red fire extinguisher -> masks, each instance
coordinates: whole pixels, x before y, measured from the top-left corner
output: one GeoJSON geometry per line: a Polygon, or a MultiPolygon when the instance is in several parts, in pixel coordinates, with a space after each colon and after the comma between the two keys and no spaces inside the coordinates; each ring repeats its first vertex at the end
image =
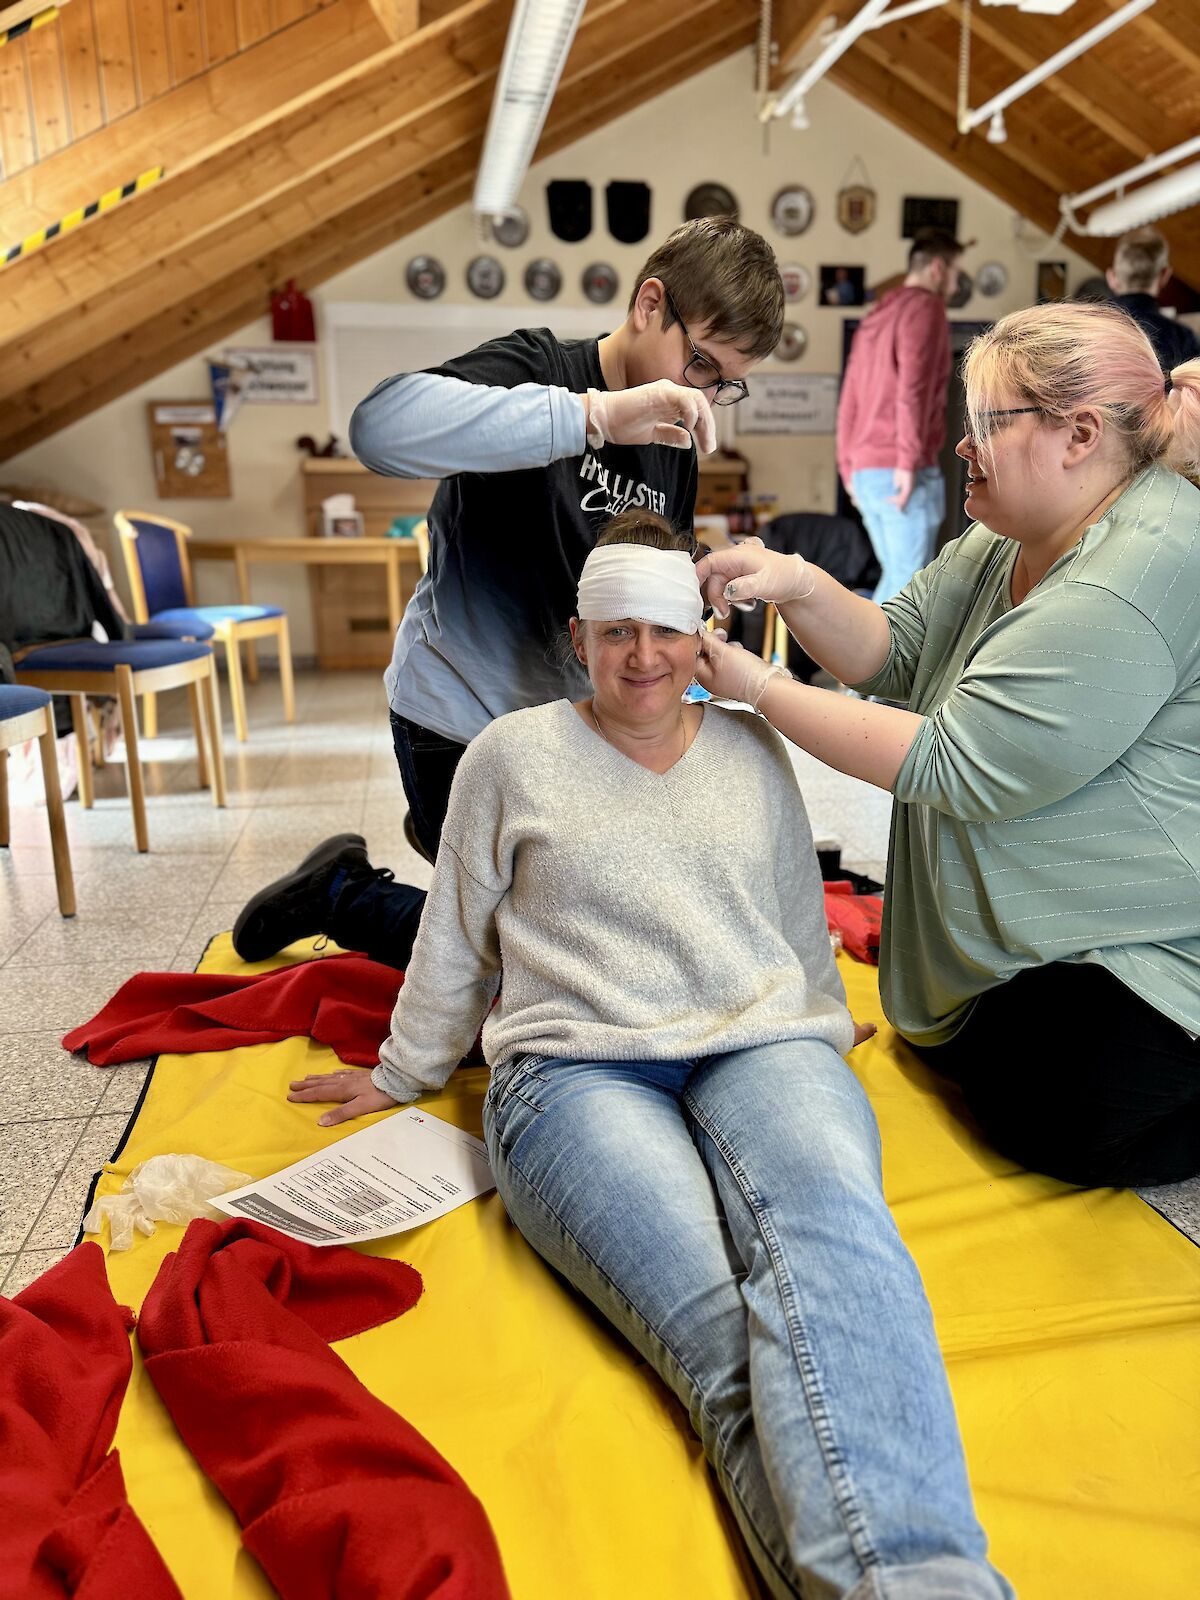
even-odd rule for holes
{"type": "Polygon", "coordinates": [[[285,289],[272,292],[270,301],[272,322],[272,336],[275,341],[298,342],[315,342],[316,338],[314,313],[312,304],[308,297],[296,288],[294,280],[288,280],[285,289]]]}

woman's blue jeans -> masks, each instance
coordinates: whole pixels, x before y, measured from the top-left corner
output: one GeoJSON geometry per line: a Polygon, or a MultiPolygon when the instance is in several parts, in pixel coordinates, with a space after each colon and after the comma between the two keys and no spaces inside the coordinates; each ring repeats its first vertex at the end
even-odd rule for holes
{"type": "Polygon", "coordinates": [[[521,1054],[495,1069],[484,1105],[484,1130],[497,1183],[510,1217],[531,1245],[627,1338],[683,1403],[771,1594],[809,1600],[1009,1600],[1013,1591],[986,1561],[986,1539],[975,1517],[952,1402],[922,1283],[882,1197],[879,1136],[870,1104],[841,1056],[821,1041],[795,1040],[684,1062],[575,1062],[521,1054]]]}

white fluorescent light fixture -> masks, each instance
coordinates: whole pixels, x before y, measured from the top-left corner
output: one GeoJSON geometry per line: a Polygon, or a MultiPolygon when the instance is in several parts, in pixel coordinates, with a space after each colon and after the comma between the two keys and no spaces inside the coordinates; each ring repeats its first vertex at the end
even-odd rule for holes
{"type": "Polygon", "coordinates": [[[516,207],[516,198],[533,156],[584,8],[585,0],[517,0],[506,41],[473,197],[473,207],[478,218],[511,216],[516,207]]]}
{"type": "Polygon", "coordinates": [[[1127,186],[1162,169],[1200,153],[1200,137],[1195,137],[1086,191],[1060,199],[1060,210],[1073,232],[1099,237],[1113,237],[1171,214],[1200,204],[1200,161],[1125,193],[1127,186]],[[1117,190],[1118,198],[1095,208],[1083,223],[1077,219],[1076,210],[1117,190]]]}

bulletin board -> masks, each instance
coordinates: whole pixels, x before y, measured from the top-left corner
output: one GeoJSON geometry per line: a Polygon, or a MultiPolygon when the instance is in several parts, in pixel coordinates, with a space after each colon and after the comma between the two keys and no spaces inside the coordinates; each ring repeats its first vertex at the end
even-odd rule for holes
{"type": "Polygon", "coordinates": [[[210,402],[154,400],[147,403],[147,410],[152,458],[159,497],[167,499],[196,498],[227,498],[232,495],[226,441],[217,424],[214,406],[210,402]]]}

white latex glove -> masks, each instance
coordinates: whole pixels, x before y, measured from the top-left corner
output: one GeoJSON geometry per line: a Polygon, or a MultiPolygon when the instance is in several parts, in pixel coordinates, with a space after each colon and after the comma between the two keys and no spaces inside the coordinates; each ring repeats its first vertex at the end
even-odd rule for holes
{"type": "Polygon", "coordinates": [[[224,1215],[208,1205],[211,1199],[250,1182],[250,1175],[193,1155],[166,1154],[152,1157],[133,1168],[118,1194],[98,1198],[83,1221],[84,1232],[99,1233],[107,1216],[110,1225],[112,1251],[128,1250],[133,1241],[134,1228],[148,1237],[155,1232],[155,1221],[183,1224],[195,1217],[219,1218],[224,1215]]]}
{"type": "Polygon", "coordinates": [[[701,651],[696,670],[696,678],[714,697],[747,703],[756,711],[769,682],[775,676],[792,677],[781,664],[767,662],[755,653],[748,652],[738,643],[728,644],[723,630],[707,631],[701,635],[701,651]]]}
{"type": "Polygon", "coordinates": [[[807,597],[813,590],[813,578],[803,557],[768,550],[759,537],[750,537],[733,546],[712,551],[697,564],[696,574],[706,600],[721,617],[728,616],[731,601],[742,609],[751,609],[755,600],[767,600],[777,604],[807,597]]]}
{"type": "Polygon", "coordinates": [[[604,391],[587,390],[587,439],[594,448],[605,442],[621,444],[659,444],[677,448],[690,448],[694,436],[699,452],[710,455],[716,448],[715,426],[709,402],[700,390],[665,380],[624,390],[604,391]]]}

